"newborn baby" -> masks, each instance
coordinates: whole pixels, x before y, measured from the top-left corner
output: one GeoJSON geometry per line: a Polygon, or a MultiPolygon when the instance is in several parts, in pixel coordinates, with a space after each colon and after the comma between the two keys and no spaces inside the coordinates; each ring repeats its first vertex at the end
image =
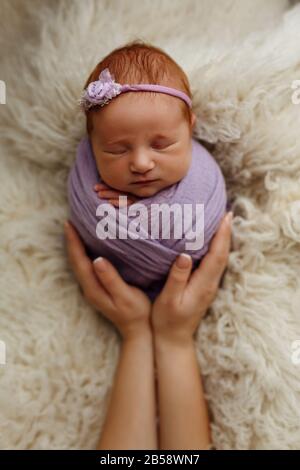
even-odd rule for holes
{"type": "Polygon", "coordinates": [[[216,162],[206,149],[191,136],[197,118],[191,111],[191,98],[177,87],[147,83],[128,85],[117,83],[109,68],[101,69],[98,80],[90,80],[79,102],[86,112],[88,136],[83,137],[78,147],[77,157],[68,178],[68,193],[71,211],[70,218],[80,234],[92,259],[102,255],[111,261],[125,280],[141,288],[154,300],[164,284],[171,266],[179,253],[186,252],[192,256],[194,269],[207,251],[209,243],[226,211],[226,194],[224,178],[216,162]],[[177,205],[178,211],[171,214],[171,227],[185,227],[192,231],[196,226],[198,238],[202,229],[202,243],[198,249],[193,248],[187,249],[187,229],[182,236],[176,238],[173,232],[166,238],[158,212],[152,212],[153,206],[161,204],[177,205]],[[106,230],[98,223],[106,213],[106,230]],[[136,214],[140,214],[138,225],[132,223],[136,214]],[[184,211],[187,205],[193,206],[190,213],[184,211]],[[131,222],[131,236],[129,236],[128,217],[131,222]],[[152,235],[153,226],[157,231],[156,239],[152,235]],[[179,220],[178,215],[186,218],[179,220]],[[192,214],[196,206],[196,215],[192,214]]]}

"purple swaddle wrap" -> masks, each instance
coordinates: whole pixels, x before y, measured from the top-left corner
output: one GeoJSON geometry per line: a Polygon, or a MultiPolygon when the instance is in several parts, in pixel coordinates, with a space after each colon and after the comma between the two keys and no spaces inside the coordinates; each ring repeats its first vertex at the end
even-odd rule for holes
{"type": "MultiPolygon", "coordinates": [[[[102,256],[110,260],[125,281],[142,289],[149,297],[152,302],[161,290],[167,278],[168,273],[177,255],[184,252],[191,255],[193,262],[193,270],[198,266],[200,261],[208,250],[209,244],[219,225],[226,211],[227,198],[224,178],[218,165],[212,156],[196,139],[192,138],[192,158],[188,173],[178,182],[161,190],[153,196],[140,198],[137,202],[128,207],[117,208],[108,203],[106,199],[100,199],[93,189],[95,184],[102,181],[98,171],[89,137],[85,136],[80,142],[78,146],[76,159],[68,177],[68,196],[70,208],[70,220],[78,231],[86,247],[88,256],[92,259],[102,256]],[[201,249],[186,249],[186,242],[192,240],[185,237],[186,231],[182,233],[182,237],[176,239],[171,230],[169,239],[162,238],[162,233],[159,229],[159,238],[151,238],[152,231],[148,230],[149,237],[132,239],[131,237],[123,238],[118,237],[102,239],[98,237],[96,229],[101,217],[95,213],[104,204],[110,206],[110,212],[106,217],[106,222],[114,213],[117,220],[116,225],[123,233],[127,233],[127,225],[137,218],[127,213],[139,204],[143,204],[146,209],[148,229],[151,225],[152,206],[156,204],[178,205],[183,209],[184,204],[194,207],[191,222],[194,231],[196,226],[196,204],[204,204],[204,242],[201,249]]],[[[153,225],[159,225],[158,220],[152,220],[153,225]]],[[[171,228],[175,219],[171,217],[171,228]]]]}

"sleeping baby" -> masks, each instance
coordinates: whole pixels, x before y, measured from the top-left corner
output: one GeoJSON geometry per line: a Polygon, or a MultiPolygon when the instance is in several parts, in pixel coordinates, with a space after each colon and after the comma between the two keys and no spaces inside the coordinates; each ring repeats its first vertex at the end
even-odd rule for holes
{"type": "Polygon", "coordinates": [[[170,269],[179,253],[188,253],[192,256],[194,270],[208,250],[209,244],[226,211],[226,191],[224,178],[218,165],[210,154],[192,135],[196,117],[192,110],[191,94],[187,77],[177,63],[162,50],[147,44],[136,41],[121,48],[114,50],[97,65],[86,82],[80,104],[86,115],[87,132],[78,145],[76,158],[68,179],[68,195],[70,207],[70,220],[79,232],[91,259],[103,256],[111,261],[125,281],[144,290],[152,302],[163,287],[170,269]]]}

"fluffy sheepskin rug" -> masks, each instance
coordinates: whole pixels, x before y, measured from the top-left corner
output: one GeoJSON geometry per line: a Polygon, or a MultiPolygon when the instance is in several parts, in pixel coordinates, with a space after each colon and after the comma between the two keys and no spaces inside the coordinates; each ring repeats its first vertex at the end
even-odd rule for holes
{"type": "Polygon", "coordinates": [[[77,144],[84,132],[84,117],[77,108],[76,102],[88,73],[101,58],[114,48],[132,39],[141,38],[163,48],[176,59],[188,74],[194,95],[197,118],[195,137],[205,142],[223,169],[235,215],[231,256],[223,284],[210,310],[197,331],[197,351],[211,414],[214,444],[217,449],[300,449],[300,366],[293,358],[293,347],[300,338],[300,141],[299,137],[300,105],[292,103],[292,82],[300,79],[300,5],[283,0],[143,0],[101,0],[11,1],[1,0],[0,79],[6,82],[7,103],[1,106],[0,151],[0,199],[0,273],[0,338],[6,345],[6,365],[0,365],[0,448],[8,449],[95,449],[104,419],[120,347],[119,337],[113,326],[101,315],[88,306],[69,268],[66,256],[62,224],[68,215],[66,180],[77,144]]]}

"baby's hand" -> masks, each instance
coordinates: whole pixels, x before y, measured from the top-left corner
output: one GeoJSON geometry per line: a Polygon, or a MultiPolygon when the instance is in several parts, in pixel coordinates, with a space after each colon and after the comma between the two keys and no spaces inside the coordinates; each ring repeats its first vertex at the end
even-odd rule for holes
{"type": "Polygon", "coordinates": [[[99,198],[101,198],[108,199],[110,203],[116,207],[123,207],[127,205],[129,206],[138,200],[138,198],[133,195],[129,195],[125,193],[123,193],[117,190],[113,190],[103,183],[99,183],[99,184],[94,185],[94,189],[97,193],[99,198]],[[118,197],[123,195],[127,195],[127,201],[121,202],[120,203],[118,197]]]}

